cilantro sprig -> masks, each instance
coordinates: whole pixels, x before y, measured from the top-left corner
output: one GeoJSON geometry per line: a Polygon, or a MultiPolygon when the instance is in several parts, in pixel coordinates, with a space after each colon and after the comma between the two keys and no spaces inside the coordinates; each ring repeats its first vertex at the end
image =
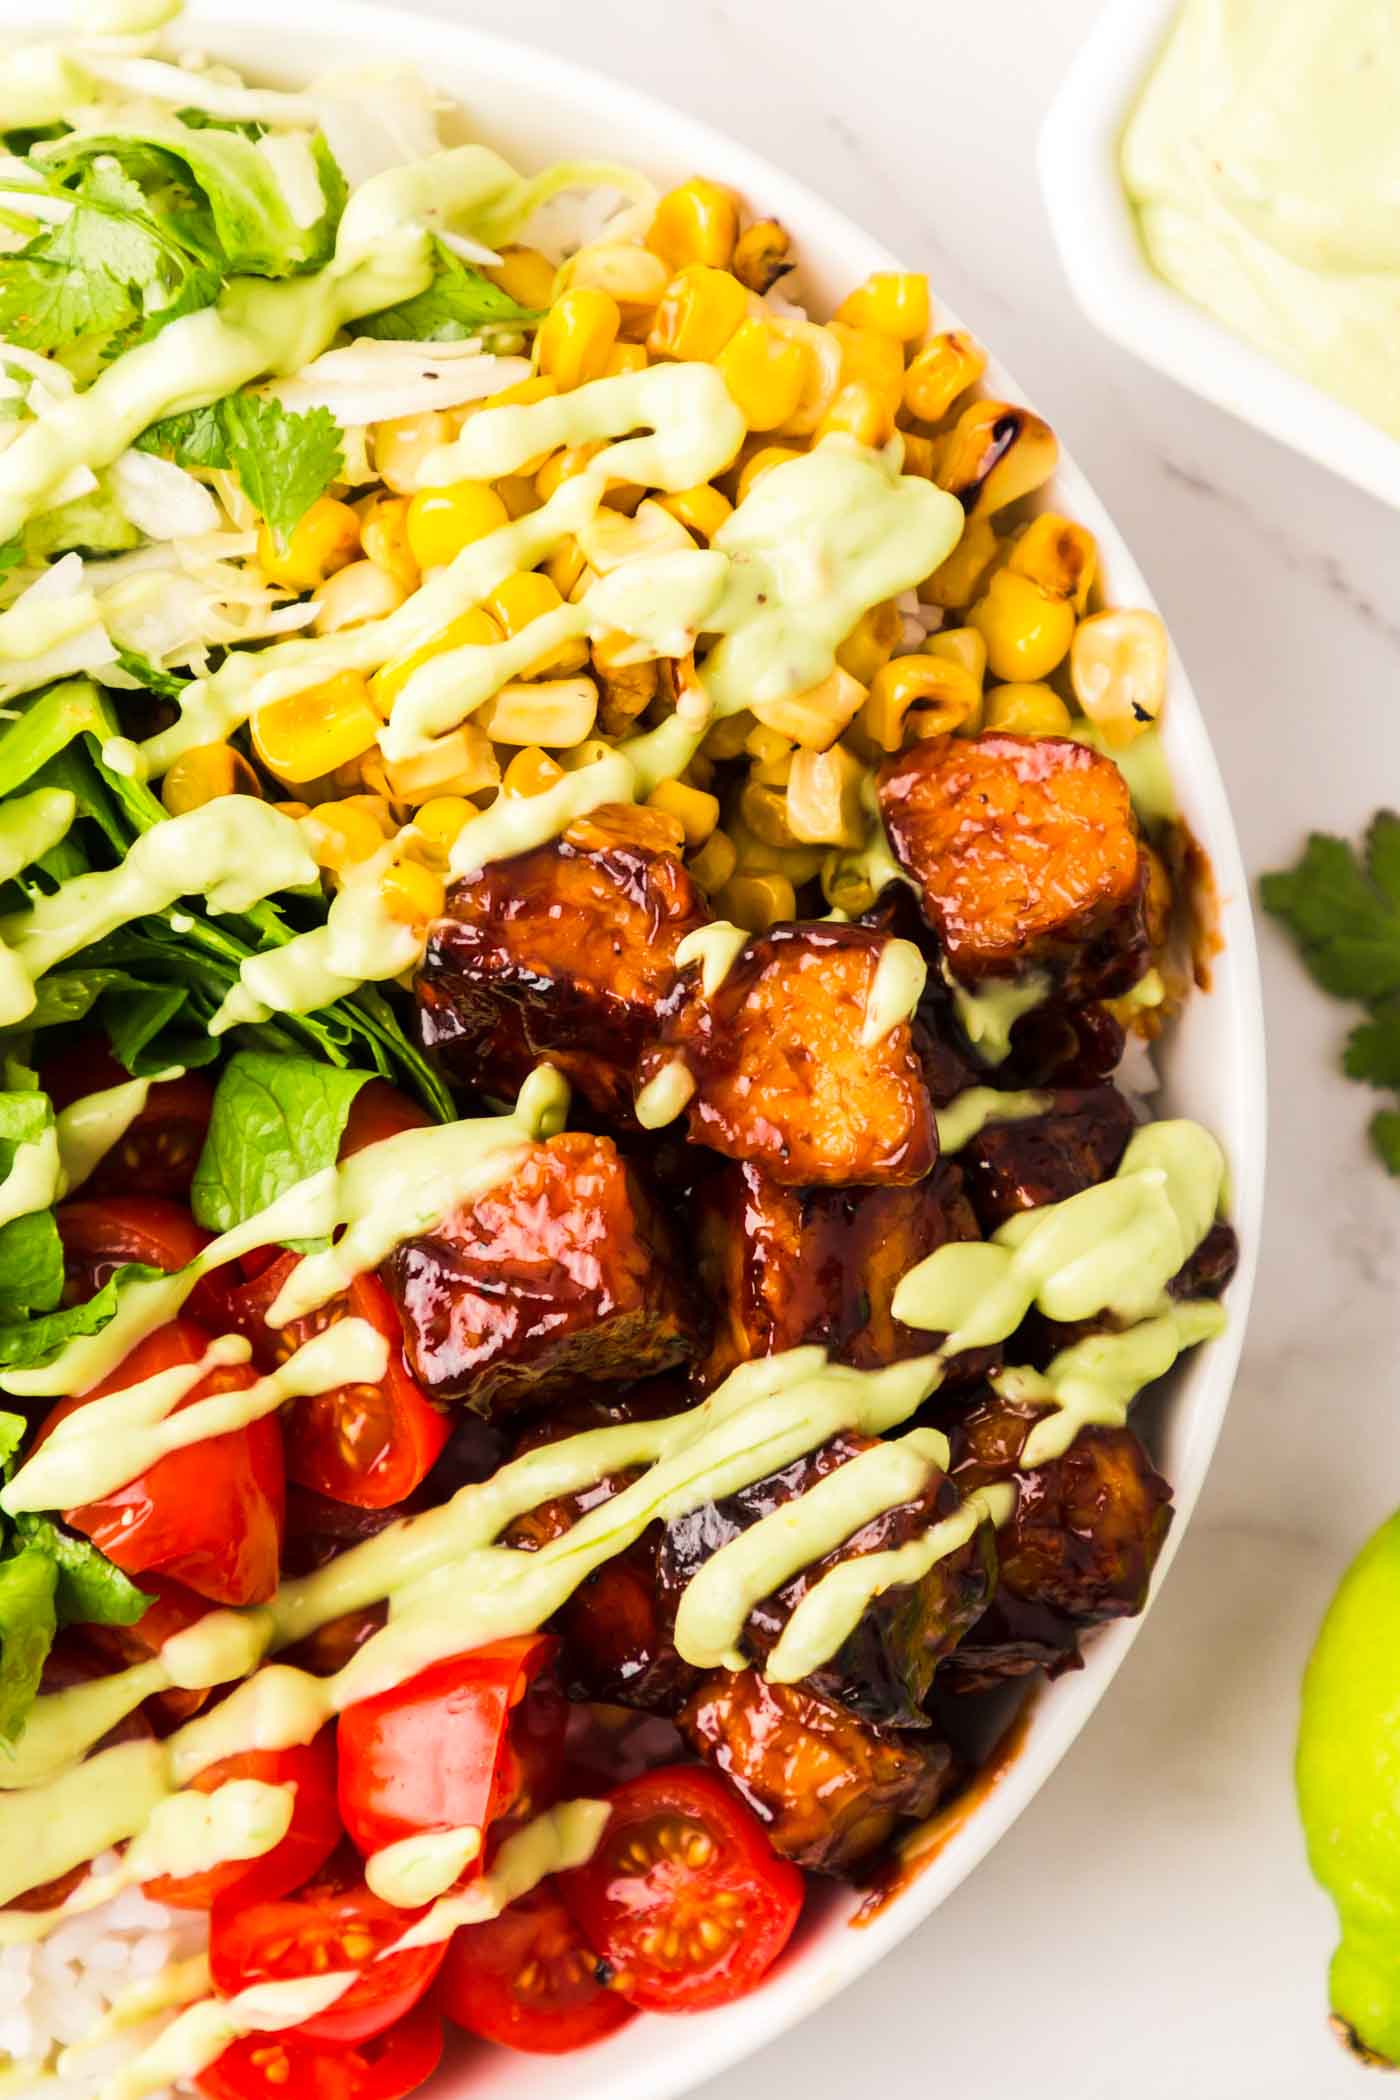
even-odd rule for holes
{"type": "MultiPolygon", "coordinates": [[[[1295,867],[1263,876],[1260,886],[1261,903],[1292,935],[1306,969],[1320,988],[1335,997],[1364,1005],[1368,1015],[1348,1036],[1342,1062],[1346,1075],[1374,1087],[1400,1092],[1400,814],[1382,810],[1372,819],[1361,851],[1336,835],[1313,833],[1295,867]]],[[[1400,1109],[1380,1109],[1371,1120],[1369,1137],[1390,1173],[1400,1175],[1400,1109]]]]}
{"type": "Polygon", "coordinates": [[[286,409],[273,397],[246,392],[155,423],[137,441],[138,448],[171,457],[182,467],[233,468],[247,496],[282,542],[344,466],[341,430],[329,410],[321,406],[301,414],[286,409]]]}

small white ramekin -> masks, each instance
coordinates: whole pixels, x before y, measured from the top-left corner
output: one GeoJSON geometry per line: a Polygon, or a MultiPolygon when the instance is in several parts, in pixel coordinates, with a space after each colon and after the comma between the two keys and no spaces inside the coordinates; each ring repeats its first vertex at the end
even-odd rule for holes
{"type": "Polygon", "coordinates": [[[1122,131],[1177,12],[1180,0],[1106,0],[1046,119],[1040,141],[1041,181],[1057,245],[1074,293],[1099,330],[1184,386],[1400,508],[1400,443],[1313,385],[1278,366],[1161,279],[1147,262],[1118,169],[1122,131]]]}

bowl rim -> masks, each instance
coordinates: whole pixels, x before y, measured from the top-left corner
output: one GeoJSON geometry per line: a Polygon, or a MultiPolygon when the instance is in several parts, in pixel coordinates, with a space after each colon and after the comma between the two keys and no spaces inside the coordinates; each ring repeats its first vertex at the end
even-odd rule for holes
{"type": "MultiPolygon", "coordinates": [[[[190,0],[180,26],[194,46],[240,53],[243,66],[275,78],[290,65],[277,45],[257,46],[258,25],[276,26],[294,53],[306,42],[323,42],[332,63],[363,57],[357,44],[480,83],[468,101],[484,104],[503,83],[538,105],[546,145],[550,108],[596,113],[609,152],[648,168],[705,172],[745,193],[799,231],[799,247],[830,258],[846,280],[901,264],[888,250],[818,193],[713,127],[599,71],[513,39],[389,0],[301,0],[291,24],[283,0],[190,0]]],[[[1146,1613],[1097,1630],[1084,1669],[1042,1692],[1024,1744],[999,1782],[924,1869],[863,1929],[825,1933],[814,1946],[802,1942],[758,1992],[716,2012],[666,2022],[644,2015],[583,2056],[516,2058],[519,2077],[501,2081],[508,2100],[559,2100],[590,2089],[613,2100],[672,2100],[775,2040],[866,1972],[928,1917],[968,1876],[1045,1784],[1102,1699],[1144,1623],[1146,1613]],[[663,2038],[656,2048],[635,2049],[643,2030],[663,2038]]],[[[1170,697],[1163,725],[1174,783],[1215,870],[1224,943],[1209,996],[1219,1029],[1218,1055],[1239,1075],[1226,1142],[1241,1255],[1225,1334],[1196,1351],[1180,1379],[1187,1434],[1172,1467],[1176,1517],[1154,1574],[1149,1610],[1189,1524],[1222,1424],[1244,1338],[1260,1243],[1266,1124],[1262,994],[1249,891],[1233,819],[1198,704],[1173,648],[1170,697]]],[[[1095,533],[1116,601],[1155,606],[1155,600],[1108,512],[1071,458],[1063,455],[1052,490],[1095,533]]],[[[441,2072],[430,2091],[448,2100],[484,2079],[485,2067],[474,2055],[460,2080],[441,2072]]],[[[28,0],[0,0],[0,25],[33,26],[28,0]]],[[[1028,395],[993,358],[987,381],[1019,403],[1028,395]]],[[[943,325],[961,325],[939,302],[943,325]]]]}
{"type": "Polygon", "coordinates": [[[1222,324],[1155,273],[1141,245],[1132,208],[1118,173],[1118,143],[1182,0],[1108,0],[1082,42],[1041,126],[1038,154],[1040,182],[1061,262],[1080,306],[1099,331],[1181,385],[1393,506],[1400,507],[1400,442],[1302,376],[1290,372],[1222,324]]]}

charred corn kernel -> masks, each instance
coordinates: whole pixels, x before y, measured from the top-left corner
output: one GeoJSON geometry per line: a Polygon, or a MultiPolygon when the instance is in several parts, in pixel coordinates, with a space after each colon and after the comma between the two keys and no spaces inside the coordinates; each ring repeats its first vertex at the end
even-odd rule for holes
{"type": "MultiPolygon", "coordinates": [[[[340,794],[366,792],[390,805],[394,801],[385,766],[379,751],[376,747],[338,770],[331,776],[340,794]]],[[[400,812],[404,806],[398,805],[400,812]]]]}
{"type": "Polygon", "coordinates": [[[502,792],[508,796],[523,797],[543,792],[564,777],[563,768],[539,747],[527,747],[518,751],[509,762],[502,777],[502,792]]]}
{"type": "Polygon", "coordinates": [[[475,720],[492,740],[508,745],[539,746],[549,749],[569,749],[589,736],[596,717],[599,693],[591,678],[580,676],[562,679],[507,683],[476,715],[475,720]]]}
{"type": "Polygon", "coordinates": [[[959,396],[980,379],[987,366],[986,352],[963,331],[949,331],[936,335],[913,356],[903,380],[903,401],[909,413],[923,422],[935,423],[941,420],[959,396]]]}
{"type": "Polygon", "coordinates": [[[850,436],[863,445],[876,449],[886,443],[894,430],[893,413],[874,388],[863,382],[852,382],[841,387],[817,426],[816,437],[818,442],[834,434],[850,436]]]}
{"type": "Polygon", "coordinates": [[[680,780],[667,780],[660,783],[647,798],[647,806],[677,820],[681,827],[686,848],[691,851],[702,847],[715,831],[718,823],[720,806],[717,797],[680,780]]]}
{"type": "Polygon", "coordinates": [[[844,299],[835,316],[836,321],[871,330],[902,344],[919,340],[927,333],[930,320],[929,282],[923,273],[876,272],[844,299]]]}
{"type": "Polygon", "coordinates": [[[471,405],[483,408],[532,405],[546,399],[556,398],[559,390],[554,380],[546,375],[536,373],[485,398],[481,403],[471,405]]]}
{"type": "Polygon", "coordinates": [[[854,678],[868,686],[880,667],[889,660],[901,636],[902,622],[894,601],[885,601],[867,610],[836,652],[836,663],[854,678]]]}
{"type": "Polygon", "coordinates": [[[696,177],[662,195],[646,237],[646,247],[659,256],[672,272],[691,264],[725,268],[733,256],[738,236],[739,205],[733,192],[704,178],[696,177]]]}
{"type": "Polygon", "coordinates": [[[747,314],[749,294],[727,270],[694,263],[679,270],[668,284],[646,341],[651,354],[686,361],[714,361],[739,328],[747,314]]]}
{"type": "Polygon", "coordinates": [[[796,844],[776,846],[760,838],[745,822],[737,806],[732,806],[726,826],[735,847],[737,858],[737,872],[741,874],[771,874],[783,876],[796,887],[814,878],[820,871],[824,855],[823,848],[796,844]]]}
{"type": "Polygon", "coordinates": [[[425,927],[443,912],[446,891],[441,877],[420,862],[405,859],[398,861],[386,871],[381,881],[381,899],[388,915],[399,922],[414,927],[425,927]]]}
{"type": "Polygon", "coordinates": [[[859,712],[867,696],[867,687],[838,664],[828,677],[815,686],[780,699],[753,703],[753,711],[760,721],[807,749],[824,749],[834,742],[859,712]]]}
{"type": "Polygon", "coordinates": [[[793,883],[783,875],[771,873],[733,875],[717,894],[716,903],[719,914],[750,932],[763,932],[780,923],[793,919],[796,914],[796,899],[793,883]]]}
{"type": "Polygon", "coordinates": [[[1085,611],[1097,570],[1097,548],[1093,535],[1083,526],[1059,514],[1048,511],[1034,518],[1009,549],[1006,565],[1009,570],[1034,580],[1041,588],[1068,600],[1081,615],[1085,611]]]}
{"type": "Polygon", "coordinates": [[[842,345],[833,331],[799,317],[774,317],[771,324],[784,336],[800,344],[804,355],[804,379],[797,409],[784,427],[786,434],[811,437],[834,400],[842,382],[842,345]]]}
{"type": "Polygon", "coordinates": [[[556,268],[543,253],[533,248],[513,244],[501,250],[499,263],[485,266],[484,274],[518,304],[533,311],[549,307],[551,300],[556,268]]]}
{"type": "Polygon", "coordinates": [[[554,380],[560,392],[568,392],[601,376],[622,324],[617,302],[607,293],[585,285],[565,291],[553,304],[536,334],[535,351],[540,372],[554,380]]]}
{"type": "Polygon", "coordinates": [[[712,895],[726,884],[734,873],[737,863],[737,853],[732,840],[723,830],[715,830],[700,849],[688,862],[688,869],[697,886],[707,895],[712,895]]]}
{"type": "Polygon", "coordinates": [[[998,511],[1043,485],[1056,468],[1059,446],[1049,426],[1029,409],[995,401],[977,401],[962,412],[939,459],[937,482],[960,500],[970,516],[998,511]]]}
{"type": "Polygon", "coordinates": [[[715,720],[707,730],[701,748],[706,757],[712,761],[721,763],[742,756],[746,749],[746,739],[755,727],[754,719],[748,711],[742,710],[731,715],[715,720]]]}
{"type": "Polygon", "coordinates": [[[387,616],[403,603],[407,593],[404,587],[389,571],[370,560],[362,559],[342,568],[323,585],[318,594],[318,608],[312,627],[317,635],[326,635],[387,616]]]}
{"type": "Polygon", "coordinates": [[[763,319],[750,318],[743,321],[714,361],[751,431],[771,431],[787,421],[796,410],[801,396],[805,373],[805,356],[800,344],[781,335],[763,319]]]}
{"type": "Polygon", "coordinates": [[[431,741],[427,748],[405,759],[385,764],[384,769],[392,800],[412,806],[443,795],[467,796],[498,784],[501,772],[489,738],[477,719],[431,741]]]}
{"type": "Polygon", "coordinates": [[[932,480],[935,471],[937,451],[934,441],[917,433],[901,430],[900,434],[904,447],[903,473],[932,480]]]}
{"type": "MultiPolygon", "coordinates": [[[[507,638],[513,638],[536,620],[559,609],[564,601],[548,576],[541,572],[520,571],[504,580],[484,601],[484,608],[496,621],[507,638]]],[[[581,669],[588,659],[587,640],[581,636],[563,644],[546,658],[530,666],[528,675],[536,676],[554,672],[565,674],[581,669]]]]}
{"type": "Polygon", "coordinates": [[[409,502],[406,525],[409,549],[422,571],[446,565],[465,548],[509,523],[509,514],[503,501],[494,489],[485,483],[469,481],[417,492],[409,502]]]}
{"type": "Polygon", "coordinates": [[[789,847],[800,843],[789,822],[786,789],[767,785],[751,778],[740,791],[738,810],[741,823],[759,839],[774,847],[789,847]]]}
{"type": "Polygon", "coordinates": [[[357,795],[321,804],[316,812],[316,821],[311,833],[315,857],[319,866],[337,872],[367,859],[382,846],[395,828],[388,802],[376,795],[357,795]]]}
{"type": "Polygon", "coordinates": [[[604,291],[617,302],[624,328],[629,330],[655,311],[672,272],[658,254],[634,242],[606,240],[592,243],[578,250],[560,271],[562,288],[585,286],[604,291]]]}
{"type": "Polygon", "coordinates": [[[657,666],[654,661],[625,667],[614,672],[599,670],[600,694],[598,725],[607,736],[620,737],[628,733],[637,719],[656,696],[658,680],[657,666]]]}
{"type": "Polygon", "coordinates": [[[431,641],[410,654],[383,666],[370,680],[369,691],[374,703],[386,720],[401,691],[415,672],[434,657],[468,646],[488,646],[502,640],[501,630],[490,616],[480,608],[473,608],[452,622],[431,641]]]}
{"type": "Polygon", "coordinates": [[[366,681],[360,672],[346,671],[315,687],[257,709],[251,719],[253,744],[259,760],[279,779],[295,784],[318,779],[373,748],[381,722],[371,702],[366,681]]]}
{"type": "Polygon", "coordinates": [[[743,739],[742,749],[752,760],[749,777],[770,786],[784,787],[789,776],[795,745],[790,738],[760,722],[755,724],[743,739]]]}
{"type": "Polygon", "coordinates": [[[986,641],[989,670],[997,679],[1021,682],[1035,682],[1046,678],[1067,655],[1076,630],[1073,604],[1046,591],[1027,576],[1005,567],[992,573],[983,594],[968,612],[968,622],[986,641]]]}
{"type": "Polygon", "coordinates": [[[513,475],[499,478],[494,485],[510,519],[514,521],[540,508],[541,502],[534,478],[526,475],[513,475]]]}
{"type": "Polygon", "coordinates": [[[796,840],[806,843],[856,847],[863,844],[869,824],[861,800],[867,771],[853,753],[838,744],[825,751],[799,750],[795,756],[787,789],[786,806],[788,823],[796,840]]]}
{"type": "Polygon", "coordinates": [[[1160,714],[1166,698],[1168,670],[1167,633],[1159,617],[1149,610],[1117,609],[1093,615],[1080,622],[1071,648],[1070,667],[1074,694],[1085,715],[1104,731],[1109,741],[1121,745],[1135,738],[1160,714]]]}
{"type": "Polygon", "coordinates": [[[683,525],[654,500],[642,501],[634,517],[601,508],[578,533],[578,539],[590,566],[603,576],[631,561],[664,554],[693,551],[693,544],[683,525]]]}
{"type": "Polygon", "coordinates": [[[539,497],[544,501],[550,500],[564,482],[577,477],[585,471],[593,459],[604,449],[604,441],[596,440],[565,448],[550,454],[534,476],[534,484],[539,497]]]}
{"type": "Polygon", "coordinates": [[[887,754],[899,750],[904,740],[905,723],[911,709],[918,707],[929,719],[940,721],[942,734],[956,729],[980,704],[981,684],[964,666],[947,658],[911,653],[891,660],[876,673],[861,718],[861,726],[872,743],[887,754]]]}
{"type": "Polygon", "coordinates": [[[366,556],[395,580],[406,594],[416,591],[421,581],[421,572],[409,549],[407,531],[408,499],[401,496],[374,499],[361,510],[361,542],[366,556]]]}
{"type": "Polygon", "coordinates": [[[1036,681],[1013,681],[992,687],[984,697],[985,727],[1029,736],[1066,735],[1071,727],[1070,711],[1058,694],[1047,684],[1036,681]]]}
{"type": "Polygon", "coordinates": [[[925,653],[960,664],[971,674],[980,688],[987,669],[987,648],[983,636],[974,628],[966,626],[955,628],[943,628],[929,636],[923,646],[925,653]]]}
{"type": "Polygon", "coordinates": [[[280,800],[271,805],[282,814],[297,820],[311,813],[311,806],[304,801],[292,800],[280,800]]]}
{"type": "Polygon", "coordinates": [[[764,219],[753,223],[739,235],[735,244],[731,266],[739,281],[755,294],[764,295],[793,266],[790,257],[791,239],[786,229],[776,220],[764,219]]]}
{"type": "Polygon", "coordinates": [[[435,853],[445,856],[465,823],[479,813],[476,805],[463,795],[439,795],[426,800],[417,809],[413,820],[415,828],[435,853]]]}
{"type": "Polygon", "coordinates": [[[372,435],[374,465],[380,477],[391,490],[400,495],[410,495],[416,490],[418,473],[424,461],[431,452],[453,440],[453,427],[448,417],[440,411],[427,411],[416,415],[382,422],[373,426],[372,435]]]}
{"type": "Polygon", "coordinates": [[[830,324],[829,332],[838,344],[841,358],[841,384],[863,384],[869,386],[886,406],[892,419],[901,405],[905,372],[900,344],[888,336],[864,327],[853,326],[838,320],[830,324]]]}
{"type": "Polygon", "coordinates": [[[741,504],[764,474],[773,468],[804,455],[795,447],[781,445],[771,445],[759,449],[746,462],[739,475],[736,494],[737,502],[741,504]]]}
{"type": "Polygon", "coordinates": [[[282,543],[265,522],[258,530],[257,562],[270,581],[297,592],[313,590],[354,559],[360,550],[360,520],[350,505],[325,495],[315,501],[282,543]]]}
{"type": "Polygon", "coordinates": [[[161,800],[170,815],[185,814],[223,796],[234,794],[260,796],[261,789],[254,769],[240,753],[227,744],[212,744],[193,748],[177,757],[165,775],[161,787],[161,800]]]}
{"type": "Polygon", "coordinates": [[[649,360],[644,343],[620,341],[613,346],[604,367],[603,377],[613,377],[646,369],[649,360]]]}
{"type": "Polygon", "coordinates": [[[968,520],[958,542],[944,562],[919,586],[918,595],[923,602],[947,610],[964,608],[972,602],[996,557],[998,542],[989,519],[974,517],[968,520]]]}
{"type": "Polygon", "coordinates": [[[656,498],[660,506],[683,525],[698,539],[707,545],[732,512],[733,506],[721,492],[710,484],[700,484],[695,487],[656,498]]]}

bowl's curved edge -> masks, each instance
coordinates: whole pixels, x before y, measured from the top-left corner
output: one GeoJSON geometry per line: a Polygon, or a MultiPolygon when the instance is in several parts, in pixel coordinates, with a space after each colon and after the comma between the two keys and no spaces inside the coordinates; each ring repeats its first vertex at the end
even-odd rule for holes
{"type": "MultiPolygon", "coordinates": [[[[799,237],[836,256],[835,273],[849,279],[899,260],[822,196],[715,129],[600,73],[493,33],[371,0],[302,0],[293,26],[281,0],[238,0],[236,21],[224,13],[231,0],[193,0],[185,18],[199,42],[242,55],[242,64],[267,76],[296,70],[298,46],[311,41],[343,62],[347,43],[377,44],[400,61],[471,72],[487,97],[500,82],[516,83],[543,109],[553,94],[566,106],[600,114],[625,157],[631,136],[649,142],[637,159],[684,173],[703,166],[803,231],[799,237]],[[253,44],[259,20],[278,31],[275,47],[253,44]]],[[[994,1792],[933,1862],[879,1917],[858,1932],[841,1928],[838,1960],[816,1947],[781,1967],[762,1990],[731,2007],[684,2021],[641,2021],[582,2057],[515,2059],[529,2070],[517,2092],[534,2100],[576,2100],[585,2064],[610,2100],[672,2100],[777,2038],[862,1975],[935,1910],[989,1852],[1053,1772],[1097,1707],[1143,1624],[1144,1615],[1099,1630],[1085,1670],[1051,1688],[1040,1702],[1025,1747],[994,1792]],[[660,2065],[634,2047],[643,2025],[663,2033],[669,2046],[660,2065]]],[[[1239,1119],[1229,1134],[1235,1218],[1243,1255],[1230,1297],[1231,1322],[1224,1335],[1198,1353],[1178,1383],[1192,1415],[1184,1463],[1176,1465],[1176,1521],[1158,1565],[1152,1598],[1181,1544],[1221,1428],[1243,1342],[1258,1255],[1262,1211],[1266,1117],[1262,995],[1249,891],[1225,790],[1197,702],[1178,661],[1174,661],[1167,738],[1178,789],[1212,859],[1221,887],[1225,960],[1213,998],[1228,1010],[1228,1059],[1239,1076],[1233,1092],[1239,1119]]],[[[1062,461],[1053,488],[1095,532],[1114,577],[1114,599],[1156,603],[1104,506],[1072,461],[1062,461]]],[[[32,26],[27,0],[0,0],[0,21],[32,26]]],[[[995,359],[988,380],[1022,402],[1028,398],[995,359]]],[[[474,2057],[470,2078],[479,2086],[482,2062],[474,2057]]]]}

